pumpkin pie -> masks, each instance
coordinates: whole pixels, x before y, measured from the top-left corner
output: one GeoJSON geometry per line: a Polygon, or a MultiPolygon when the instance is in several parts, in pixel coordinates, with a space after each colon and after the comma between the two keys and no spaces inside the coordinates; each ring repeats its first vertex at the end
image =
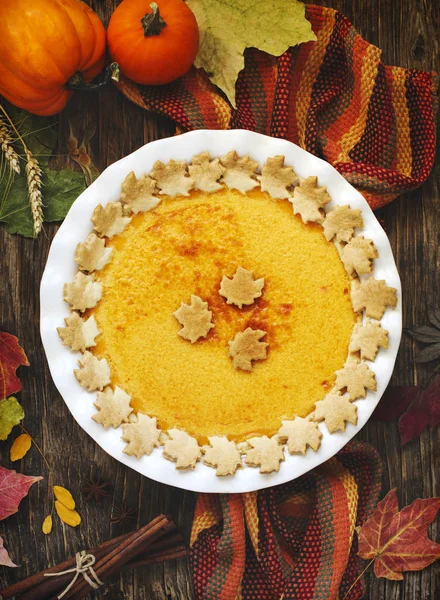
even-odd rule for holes
{"type": "Polygon", "coordinates": [[[206,152],[194,157],[189,165],[184,161],[156,162],[150,174],[128,174],[121,188],[121,200],[96,207],[92,217],[94,229],[85,242],[79,243],[74,257],[80,269],[72,282],[64,284],[64,297],[73,311],[59,331],[63,343],[83,353],[75,374],[80,384],[97,394],[95,420],[105,427],[122,425],[124,452],[141,458],[160,446],[164,456],[182,469],[194,468],[199,460],[216,469],[217,476],[233,475],[239,467],[258,467],[263,474],[279,470],[285,452],[300,454],[320,449],[322,434],[318,423],[323,420],[329,432],[344,430],[347,422],[357,424],[356,401],[377,388],[371,361],[388,346],[388,333],[379,323],[385,309],[396,305],[396,290],[372,276],[374,259],[379,255],[373,241],[358,235],[363,227],[362,212],[347,206],[328,207],[332,198],[315,176],[300,180],[291,166],[285,164],[282,156],[269,157],[264,165],[232,151],[222,158],[211,158],[206,152]]]}

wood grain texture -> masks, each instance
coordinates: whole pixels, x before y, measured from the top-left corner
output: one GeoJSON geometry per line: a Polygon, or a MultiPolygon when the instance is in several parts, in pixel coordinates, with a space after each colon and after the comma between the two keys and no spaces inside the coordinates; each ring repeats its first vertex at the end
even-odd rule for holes
{"type": "MultiPolygon", "coordinates": [[[[76,529],[65,527],[57,519],[52,534],[46,538],[41,532],[41,524],[51,505],[46,467],[34,448],[17,468],[26,474],[45,475],[45,480],[32,487],[29,496],[21,504],[19,513],[0,523],[0,532],[15,561],[22,565],[19,569],[0,569],[0,584],[12,583],[74,554],[78,549],[90,547],[125,530],[109,523],[112,507],[125,501],[129,507],[137,507],[137,527],[160,512],[170,512],[188,540],[196,495],[150,481],[117,462],[102,451],[73,420],[50,378],[39,335],[39,285],[51,241],[58,227],[50,224],[37,241],[9,235],[0,227],[0,329],[17,335],[29,358],[32,367],[19,369],[24,389],[20,396],[26,412],[25,425],[42,447],[53,469],[54,482],[72,490],[84,522],[76,529]],[[97,474],[113,482],[113,493],[98,504],[85,502],[79,488],[97,474]]],[[[385,221],[402,280],[403,289],[404,323],[406,327],[427,322],[427,306],[439,304],[440,276],[440,164],[438,160],[429,180],[419,190],[403,196],[379,212],[378,216],[385,221]]],[[[439,70],[440,1],[430,0],[327,0],[322,2],[343,12],[366,39],[382,48],[384,62],[407,67],[439,70]]],[[[87,148],[100,170],[147,142],[174,134],[174,124],[134,106],[114,89],[110,88],[97,95],[77,94],[60,116],[58,126],[60,135],[58,167],[70,164],[65,155],[70,119],[78,135],[90,124],[96,125],[96,134],[87,148]]],[[[358,436],[377,448],[384,462],[383,492],[397,486],[401,507],[418,497],[440,496],[436,459],[440,445],[440,430],[424,432],[420,438],[400,449],[396,423],[369,422],[358,436]]],[[[106,591],[94,595],[112,600],[192,600],[193,594],[186,560],[163,564],[113,578],[106,591]]],[[[433,600],[440,597],[439,575],[440,567],[438,562],[422,572],[406,574],[404,582],[387,582],[367,573],[368,597],[374,600],[433,600]]],[[[414,343],[404,334],[393,378],[394,385],[422,383],[429,377],[430,365],[413,367],[414,343]]],[[[109,16],[118,2],[114,0],[91,0],[90,4],[107,25],[109,16]]],[[[1,463],[12,469],[8,454],[9,444],[0,443],[1,463]]],[[[438,541],[439,525],[434,524],[429,534],[438,541]]]]}

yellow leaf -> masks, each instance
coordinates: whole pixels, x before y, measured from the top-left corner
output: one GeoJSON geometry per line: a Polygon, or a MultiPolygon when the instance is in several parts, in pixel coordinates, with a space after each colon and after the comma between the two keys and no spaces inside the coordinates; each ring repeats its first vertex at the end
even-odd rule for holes
{"type": "Polygon", "coordinates": [[[66,508],[58,499],[55,503],[56,512],[62,521],[72,527],[78,526],[81,522],[81,518],[77,511],[66,508]]]}
{"type": "Polygon", "coordinates": [[[27,434],[23,433],[15,439],[11,447],[10,452],[10,458],[12,462],[22,459],[26,454],[30,448],[32,443],[31,437],[27,434]]]}
{"type": "Polygon", "coordinates": [[[42,527],[42,529],[43,533],[47,535],[47,534],[51,533],[53,524],[52,517],[51,515],[48,515],[43,522],[42,527]]]}
{"type": "Polygon", "coordinates": [[[64,505],[67,509],[74,510],[75,508],[75,502],[71,494],[68,490],[63,487],[59,486],[54,486],[53,489],[55,496],[60,503],[64,505]]]}

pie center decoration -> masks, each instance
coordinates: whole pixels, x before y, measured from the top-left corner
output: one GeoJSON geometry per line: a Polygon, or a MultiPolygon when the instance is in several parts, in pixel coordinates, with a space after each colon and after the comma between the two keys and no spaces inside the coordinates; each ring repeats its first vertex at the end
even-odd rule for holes
{"type": "Polygon", "coordinates": [[[218,476],[232,475],[240,466],[259,467],[262,473],[279,470],[285,451],[301,454],[319,449],[322,435],[318,421],[323,421],[331,433],[345,428],[346,422],[357,423],[357,400],[376,388],[375,374],[363,360],[372,360],[388,347],[388,335],[378,322],[386,308],[396,304],[396,291],[371,276],[378,254],[373,241],[355,235],[363,226],[361,211],[345,206],[328,209],[332,198],[316,177],[299,178],[281,156],[269,158],[258,175],[258,162],[232,151],[226,157],[211,159],[206,152],[194,157],[189,167],[184,161],[157,162],[150,174],[128,174],[121,191],[121,201],[97,207],[92,218],[95,230],[76,250],[75,258],[81,270],[64,288],[64,297],[74,311],[59,332],[63,343],[83,353],[75,374],[80,384],[97,394],[95,420],[106,427],[123,425],[124,452],[140,458],[161,446],[164,455],[181,469],[194,468],[199,460],[214,468],[218,476]],[[362,323],[359,315],[364,309],[370,319],[362,323]],[[370,275],[360,283],[357,275],[370,275]]]}

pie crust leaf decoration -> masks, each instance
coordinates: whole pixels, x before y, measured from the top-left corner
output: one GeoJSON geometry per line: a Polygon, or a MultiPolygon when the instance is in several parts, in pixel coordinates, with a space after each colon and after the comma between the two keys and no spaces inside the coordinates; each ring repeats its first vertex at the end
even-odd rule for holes
{"type": "Polygon", "coordinates": [[[361,359],[364,359],[374,361],[380,347],[387,349],[389,344],[388,337],[388,331],[382,327],[380,323],[372,321],[367,321],[364,325],[360,323],[356,324],[351,339],[349,347],[349,352],[354,353],[359,351],[361,359]]]}
{"type": "Polygon", "coordinates": [[[319,429],[318,424],[306,418],[296,417],[294,420],[283,420],[282,425],[278,433],[278,441],[283,444],[286,443],[290,454],[305,454],[309,445],[315,452],[319,449],[321,442],[322,434],[319,429]]]}
{"type": "Polygon", "coordinates": [[[91,272],[102,269],[106,265],[110,258],[113,248],[105,248],[105,241],[97,236],[93,233],[91,233],[85,242],[77,245],[74,256],[74,259],[78,264],[81,270],[91,272]]]}
{"type": "Polygon", "coordinates": [[[239,266],[231,279],[226,276],[222,278],[219,291],[220,295],[227,299],[227,304],[233,304],[241,309],[245,305],[250,305],[254,303],[255,299],[261,297],[264,284],[264,278],[255,280],[252,271],[249,271],[239,266]]]}
{"type": "Polygon", "coordinates": [[[95,278],[94,275],[86,275],[78,270],[75,276],[72,283],[65,283],[63,290],[63,297],[66,302],[70,304],[72,310],[78,310],[81,312],[93,307],[98,303],[102,296],[102,286],[99,282],[95,282],[95,278]]]}
{"type": "Polygon", "coordinates": [[[339,431],[345,431],[347,421],[356,426],[357,422],[357,406],[346,396],[342,396],[337,393],[329,393],[323,400],[315,402],[315,409],[314,418],[318,421],[324,420],[330,434],[339,431]]]}
{"type": "Polygon", "coordinates": [[[361,363],[351,362],[353,363],[348,363],[340,370],[336,371],[336,377],[335,388],[339,391],[346,390],[352,400],[366,397],[366,389],[376,390],[376,382],[375,375],[365,363],[361,363]]]}
{"type": "Polygon", "coordinates": [[[236,469],[242,467],[241,455],[235,443],[231,441],[229,441],[227,437],[218,436],[208,437],[210,446],[203,446],[204,455],[203,462],[207,465],[216,468],[216,476],[222,476],[233,475],[236,471],[236,469]]]}
{"type": "Polygon", "coordinates": [[[353,307],[354,312],[361,312],[364,308],[367,317],[379,320],[381,319],[387,307],[396,307],[397,303],[397,289],[387,286],[385,280],[377,280],[372,277],[362,282],[351,294],[353,307]]]}
{"type": "Polygon", "coordinates": [[[176,468],[181,469],[194,468],[202,453],[196,439],[190,436],[184,431],[176,429],[171,429],[167,431],[170,439],[164,443],[163,455],[168,459],[176,463],[176,468]]]}
{"type": "Polygon", "coordinates": [[[192,163],[187,167],[190,175],[194,181],[194,189],[210,193],[220,190],[223,186],[217,181],[221,178],[225,171],[225,167],[221,164],[218,158],[211,160],[208,152],[204,152],[192,158],[192,163]]]}
{"type": "Polygon", "coordinates": [[[300,214],[301,218],[304,223],[322,221],[325,215],[323,207],[331,201],[331,198],[327,191],[327,187],[318,187],[318,178],[315,176],[310,176],[300,182],[299,186],[295,187],[292,198],[289,199],[293,206],[294,214],[300,214]]]}
{"type": "Polygon", "coordinates": [[[250,466],[260,467],[260,473],[265,473],[278,472],[280,468],[280,462],[285,460],[283,448],[279,444],[276,436],[269,438],[266,435],[261,437],[255,437],[247,440],[248,443],[252,448],[246,452],[245,463],[250,466]]]}
{"type": "Polygon", "coordinates": [[[371,239],[366,239],[362,236],[357,237],[353,237],[349,243],[342,249],[341,254],[342,261],[348,274],[350,275],[371,273],[373,270],[373,260],[379,256],[377,249],[371,239]]]}
{"type": "Polygon", "coordinates": [[[323,223],[324,234],[327,240],[332,240],[335,236],[337,241],[342,242],[349,242],[353,235],[355,228],[363,228],[364,226],[362,215],[362,211],[358,209],[351,209],[349,205],[345,205],[343,206],[338,206],[334,209],[328,212],[323,223]]]}
{"type": "Polygon", "coordinates": [[[235,368],[250,371],[253,369],[252,360],[262,360],[267,358],[267,349],[268,343],[259,341],[266,335],[266,332],[262,330],[255,330],[249,327],[242,332],[237,333],[234,340],[228,342],[229,346],[229,354],[233,359],[233,364],[235,368]]]}
{"type": "Polygon", "coordinates": [[[158,191],[156,187],[156,181],[144,174],[138,180],[136,176],[132,170],[121,185],[121,199],[131,212],[135,214],[142,212],[148,211],[156,207],[160,203],[160,198],[154,195],[158,191]]]}
{"type": "Polygon", "coordinates": [[[58,334],[62,341],[63,345],[68,346],[73,350],[84,352],[85,349],[96,345],[95,338],[100,333],[94,316],[92,316],[86,320],[83,320],[75,311],[70,316],[64,319],[66,326],[57,328],[58,334]]]}
{"type": "Polygon", "coordinates": [[[123,216],[123,208],[121,202],[108,202],[105,207],[100,204],[95,207],[93,214],[91,218],[95,229],[101,236],[105,236],[110,239],[115,235],[121,233],[124,229],[131,221],[131,217],[127,217],[123,216]]]}
{"type": "Polygon", "coordinates": [[[160,431],[157,427],[156,417],[150,418],[149,416],[139,412],[136,421],[123,425],[123,431],[122,440],[128,442],[123,451],[126,455],[135,456],[139,459],[144,455],[150,455],[153,449],[159,446],[159,441],[160,431]]]}
{"type": "Polygon", "coordinates": [[[211,329],[215,326],[212,322],[212,313],[208,308],[208,303],[204,301],[196,295],[192,295],[190,305],[182,303],[180,308],[176,310],[173,314],[183,327],[177,334],[193,343],[202,337],[206,337],[211,329]]]}
{"type": "Polygon", "coordinates": [[[189,196],[189,190],[193,188],[194,184],[194,179],[187,174],[187,165],[185,161],[176,161],[171,159],[168,164],[164,164],[160,161],[156,161],[150,175],[155,179],[160,190],[160,194],[172,196],[180,195],[189,196]]]}
{"type": "Polygon", "coordinates": [[[298,177],[294,171],[293,167],[289,166],[284,167],[284,156],[279,155],[267,158],[266,162],[261,171],[261,175],[257,175],[257,180],[260,181],[261,190],[269,193],[272,198],[281,199],[285,199],[290,197],[290,193],[289,188],[295,185],[298,181],[298,177]]]}
{"type": "Polygon", "coordinates": [[[101,390],[107,385],[111,384],[110,377],[110,368],[106,359],[99,359],[89,352],[87,350],[78,361],[81,369],[74,370],[74,374],[80,385],[90,391],[101,390]]]}
{"type": "Polygon", "coordinates": [[[240,158],[234,149],[220,159],[221,164],[225,167],[225,171],[220,181],[231,189],[236,189],[244,194],[258,186],[258,182],[255,178],[255,173],[259,163],[251,159],[248,155],[241,157],[240,158]]]}
{"type": "Polygon", "coordinates": [[[94,405],[99,411],[92,416],[93,420],[107,428],[111,426],[115,428],[119,427],[123,421],[127,421],[128,417],[133,410],[130,404],[131,397],[127,393],[117,386],[113,391],[111,387],[106,387],[103,392],[98,392],[96,402],[95,400],[94,405]]]}

